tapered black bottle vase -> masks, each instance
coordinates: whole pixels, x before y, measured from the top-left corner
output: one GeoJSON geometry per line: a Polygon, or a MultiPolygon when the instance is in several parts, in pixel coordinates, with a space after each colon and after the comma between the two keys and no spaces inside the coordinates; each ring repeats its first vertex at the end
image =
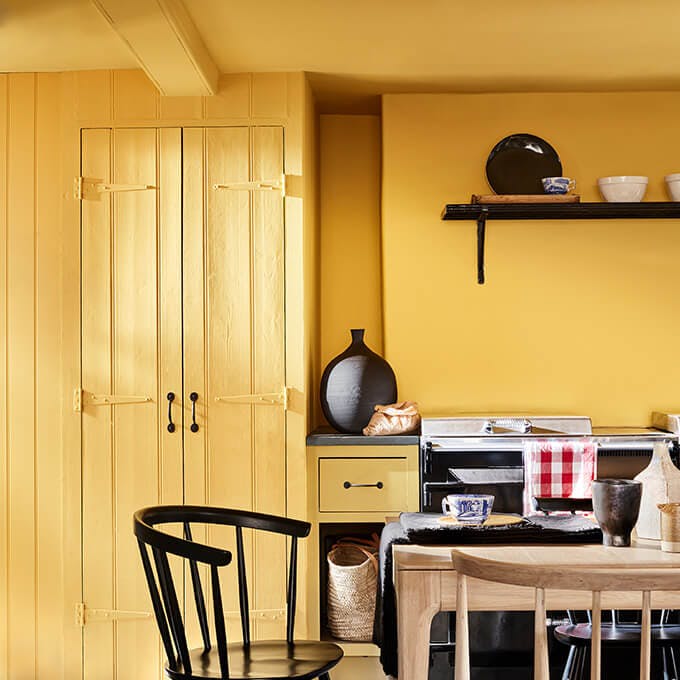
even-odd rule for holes
{"type": "Polygon", "coordinates": [[[320,397],[323,413],[330,424],[339,432],[358,435],[368,423],[376,405],[394,403],[397,399],[397,386],[394,372],[385,359],[368,348],[363,341],[365,329],[351,329],[352,342],[346,350],[332,360],[325,369],[321,380],[320,397]]]}

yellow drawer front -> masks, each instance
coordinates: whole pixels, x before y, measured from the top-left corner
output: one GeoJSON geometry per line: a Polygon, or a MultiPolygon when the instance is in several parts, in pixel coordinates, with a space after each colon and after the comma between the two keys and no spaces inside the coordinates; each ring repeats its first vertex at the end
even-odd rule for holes
{"type": "Polygon", "coordinates": [[[407,509],[407,495],[408,467],[406,458],[320,458],[319,463],[319,508],[321,512],[366,512],[403,511],[407,509]]]}

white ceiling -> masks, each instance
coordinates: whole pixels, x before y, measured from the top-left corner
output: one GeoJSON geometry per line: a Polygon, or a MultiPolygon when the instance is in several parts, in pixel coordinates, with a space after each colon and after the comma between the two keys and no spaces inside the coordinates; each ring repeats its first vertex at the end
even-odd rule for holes
{"type": "Polygon", "coordinates": [[[0,0],[0,72],[62,71],[83,69],[136,68],[137,64],[133,56],[88,0],[0,0]]]}
{"type": "MultiPolygon", "coordinates": [[[[269,71],[309,71],[316,91],[327,106],[366,101],[380,92],[411,91],[488,91],[680,89],[680,2],[676,0],[512,0],[217,0],[183,0],[220,72],[269,71]]],[[[88,0],[0,0],[0,71],[31,71],[137,67],[134,58],[88,0]]]]}

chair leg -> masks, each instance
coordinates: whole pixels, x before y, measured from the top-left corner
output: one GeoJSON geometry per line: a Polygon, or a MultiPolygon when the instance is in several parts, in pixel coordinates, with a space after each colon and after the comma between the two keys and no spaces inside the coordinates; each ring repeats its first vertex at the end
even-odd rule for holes
{"type": "Polygon", "coordinates": [[[570,650],[569,657],[561,680],[579,680],[580,665],[582,649],[579,647],[573,646],[570,650]]]}
{"type": "Polygon", "coordinates": [[[571,666],[568,680],[580,680],[582,671],[580,667],[584,664],[583,658],[585,651],[583,647],[575,646],[574,649],[574,654],[571,666]]]}
{"type": "Polygon", "coordinates": [[[572,645],[569,649],[568,657],[566,662],[562,676],[562,680],[572,680],[572,673],[575,659],[576,655],[576,647],[572,645]]]}
{"type": "Polygon", "coordinates": [[[672,645],[669,650],[670,654],[671,663],[673,676],[674,680],[680,680],[678,676],[678,669],[676,663],[675,653],[675,649],[672,645]]]}
{"type": "Polygon", "coordinates": [[[574,676],[574,680],[588,680],[589,676],[589,667],[588,663],[589,653],[589,648],[585,647],[581,647],[579,650],[579,659],[578,668],[574,676]]]}

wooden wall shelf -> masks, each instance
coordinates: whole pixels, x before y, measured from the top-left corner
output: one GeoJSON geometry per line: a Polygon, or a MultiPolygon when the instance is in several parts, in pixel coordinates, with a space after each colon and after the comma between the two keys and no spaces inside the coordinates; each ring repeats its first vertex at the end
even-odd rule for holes
{"type": "Polygon", "coordinates": [[[442,220],[475,220],[477,224],[477,263],[478,283],[482,285],[485,281],[484,262],[484,250],[486,223],[487,219],[502,220],[550,219],[555,220],[590,219],[680,219],[680,202],[651,202],[629,203],[586,202],[566,204],[527,203],[513,204],[447,204],[442,213],[442,220]]]}

